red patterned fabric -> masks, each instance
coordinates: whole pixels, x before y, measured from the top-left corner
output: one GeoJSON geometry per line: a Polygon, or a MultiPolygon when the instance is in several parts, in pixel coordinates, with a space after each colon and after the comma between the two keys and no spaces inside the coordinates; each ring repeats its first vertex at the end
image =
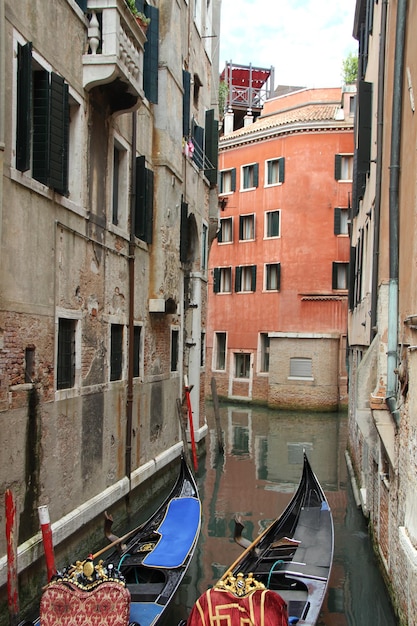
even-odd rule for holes
{"type": "Polygon", "coordinates": [[[70,583],[56,582],[52,583],[47,587],[42,596],[40,610],[40,618],[41,626],[127,626],[129,622],[130,594],[126,587],[116,582],[109,581],[101,583],[94,590],[86,591],[80,589],[70,583]]]}
{"type": "Polygon", "coordinates": [[[288,620],[286,602],[276,593],[267,589],[257,590],[241,599],[228,591],[216,589],[210,589],[199,598],[193,608],[187,622],[187,626],[218,626],[222,624],[229,626],[288,626],[288,620]]]}

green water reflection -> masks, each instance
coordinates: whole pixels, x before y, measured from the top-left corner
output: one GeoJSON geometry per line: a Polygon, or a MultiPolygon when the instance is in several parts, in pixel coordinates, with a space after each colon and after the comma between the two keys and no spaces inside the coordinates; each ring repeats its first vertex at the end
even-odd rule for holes
{"type": "Polygon", "coordinates": [[[221,406],[221,427],[224,443],[224,453],[219,453],[213,409],[209,404],[207,412],[209,431],[206,441],[206,454],[199,458],[198,480],[203,509],[202,530],[194,559],[176,598],[169,623],[174,624],[187,615],[195,599],[209,587],[213,585],[239,554],[240,548],[233,541],[233,517],[239,513],[245,522],[245,535],[250,539],[255,538],[285,507],[295,490],[301,475],[303,449],[307,452],[310,461],[325,491],[333,512],[335,527],[335,552],[331,577],[319,624],[326,626],[395,626],[396,622],[385,587],[373,554],[365,520],[356,507],[351,492],[345,459],[347,431],[347,415],[338,413],[311,414],[274,411],[243,406],[221,406]]]}

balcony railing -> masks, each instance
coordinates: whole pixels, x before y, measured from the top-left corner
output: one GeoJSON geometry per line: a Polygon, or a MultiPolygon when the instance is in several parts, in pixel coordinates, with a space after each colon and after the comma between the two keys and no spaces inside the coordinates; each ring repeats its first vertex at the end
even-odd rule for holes
{"type": "Polygon", "coordinates": [[[88,37],[88,51],[83,56],[83,86],[87,91],[95,86],[113,83],[118,80],[124,84],[124,88],[132,95],[138,98],[143,98],[143,55],[146,38],[145,33],[131,13],[124,0],[88,0],[88,14],[89,18],[88,37]]]}

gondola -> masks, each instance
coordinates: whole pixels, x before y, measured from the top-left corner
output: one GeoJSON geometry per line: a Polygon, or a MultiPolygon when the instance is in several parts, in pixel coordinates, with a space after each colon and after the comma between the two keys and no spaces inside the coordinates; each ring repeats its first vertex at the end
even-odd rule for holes
{"type": "MultiPolygon", "coordinates": [[[[19,626],[62,626],[70,624],[93,624],[97,626],[124,626],[135,623],[141,626],[155,626],[164,622],[168,608],[190,564],[200,531],[201,519],[201,505],[195,480],[186,462],[182,456],[179,475],[174,486],[166,499],[146,522],[120,539],[110,536],[113,541],[107,548],[113,551],[106,558],[97,562],[97,556],[105,552],[106,548],[82,561],[78,561],[53,577],[44,590],[41,600],[40,618],[32,622],[21,622],[19,626]]],[[[108,515],[106,535],[109,535],[108,515]]]]}
{"type": "MultiPolygon", "coordinates": [[[[233,624],[232,605],[241,613],[247,611],[247,623],[296,624],[300,626],[313,626],[317,622],[327,588],[333,560],[334,538],[333,519],[326,497],[304,452],[302,476],[298,488],[284,512],[261,534],[248,546],[213,588],[202,595],[192,609],[189,620],[178,625],[197,626],[203,624],[216,624],[219,617],[229,611],[229,618],[233,624]]],[[[235,539],[240,544],[242,525],[239,519],[236,524],[235,539]]]]}

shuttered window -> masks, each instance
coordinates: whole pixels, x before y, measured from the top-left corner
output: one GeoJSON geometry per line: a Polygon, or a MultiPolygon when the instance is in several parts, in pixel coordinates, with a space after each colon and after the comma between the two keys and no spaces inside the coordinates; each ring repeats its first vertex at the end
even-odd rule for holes
{"type": "Polygon", "coordinates": [[[285,157],[280,157],[282,158],[268,160],[266,163],[266,186],[276,185],[284,182],[285,176],[285,157]]]}
{"type": "Polygon", "coordinates": [[[188,204],[182,200],[181,203],[180,231],[180,259],[181,263],[186,263],[188,259],[189,251],[188,223],[188,204]]]}
{"type": "Polygon", "coordinates": [[[144,13],[150,20],[147,32],[147,40],[144,47],[143,83],[145,95],[150,102],[158,104],[158,76],[159,54],[159,9],[145,3],[144,8],[144,13]]]}
{"type": "Polygon", "coordinates": [[[48,186],[63,195],[68,193],[69,114],[68,87],[63,78],[55,73],[51,73],[45,70],[33,69],[32,60],[31,44],[27,44],[18,48],[18,82],[16,148],[16,167],[21,171],[29,171],[32,156],[32,176],[41,183],[48,186]]]}
{"type": "Polygon", "coordinates": [[[188,138],[190,131],[190,105],[191,83],[191,74],[187,71],[183,69],[183,136],[188,138]]]}
{"type": "Polygon", "coordinates": [[[236,267],[235,280],[235,292],[256,292],[256,265],[252,265],[250,266],[240,266],[236,267]]]}
{"type": "Polygon", "coordinates": [[[266,224],[266,232],[265,236],[268,238],[279,237],[280,235],[280,214],[279,209],[275,211],[271,211],[267,212],[265,216],[266,224]]]}
{"type": "Polygon", "coordinates": [[[220,188],[219,193],[222,194],[234,192],[236,189],[236,170],[237,169],[233,168],[229,170],[224,170],[220,172],[220,179],[219,186],[220,188]]]}
{"type": "Polygon", "coordinates": [[[340,234],[347,235],[348,233],[348,227],[349,209],[345,208],[338,208],[338,207],[334,209],[334,234],[337,235],[342,235],[340,234]]]}
{"type": "Polygon", "coordinates": [[[242,172],[241,189],[247,189],[256,188],[258,185],[259,171],[259,167],[258,163],[242,166],[242,172]]]}
{"type": "Polygon", "coordinates": [[[210,183],[214,186],[217,182],[217,173],[218,169],[217,165],[218,159],[218,120],[214,120],[214,109],[206,110],[205,121],[205,174],[210,183]]]}
{"type": "Polygon", "coordinates": [[[146,167],[144,155],[136,158],[136,183],[135,216],[135,236],[140,239],[148,243],[152,243],[153,221],[153,186],[154,181],[153,172],[146,167]]]}
{"type": "Polygon", "coordinates": [[[290,377],[303,378],[312,378],[312,359],[308,358],[290,358],[290,377]]]}
{"type": "Polygon", "coordinates": [[[223,268],[214,268],[213,273],[213,289],[214,293],[231,293],[232,289],[232,272],[231,267],[225,267],[223,268]]]}
{"type": "Polygon", "coordinates": [[[274,263],[272,264],[267,264],[265,267],[265,290],[276,291],[280,290],[280,278],[281,268],[280,263],[274,263]]]}

